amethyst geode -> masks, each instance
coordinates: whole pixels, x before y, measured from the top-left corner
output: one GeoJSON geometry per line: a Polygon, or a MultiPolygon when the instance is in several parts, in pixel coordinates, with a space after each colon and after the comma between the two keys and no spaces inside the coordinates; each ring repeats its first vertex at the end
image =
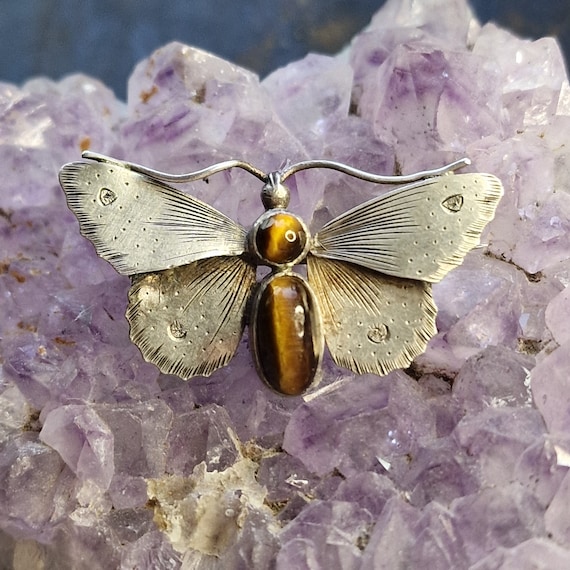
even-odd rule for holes
{"type": "MultiPolygon", "coordinates": [[[[554,40],[524,41],[493,25],[479,26],[464,0],[390,0],[346,51],[336,57],[310,55],[259,81],[255,75],[206,53],[178,44],[169,44],[138,65],[131,78],[126,106],[95,80],[77,75],[57,83],[37,78],[20,87],[0,84],[0,158],[3,170],[0,194],[0,363],[0,559],[2,568],[112,569],[241,568],[313,569],[426,568],[432,569],[569,568],[570,559],[570,295],[565,288],[570,278],[570,91],[561,54],[554,40]],[[351,375],[325,360],[323,384],[304,398],[284,398],[267,390],[258,379],[244,340],[231,364],[210,377],[185,382],[158,373],[130,342],[124,313],[129,280],[116,274],[81,236],[56,179],[60,165],[78,158],[84,147],[170,172],[191,171],[227,158],[241,158],[268,172],[285,162],[328,157],[377,173],[414,172],[470,156],[474,170],[498,175],[506,193],[483,237],[485,246],[470,253],[464,264],[434,287],[440,331],[411,369],[383,377],[351,375]]],[[[291,180],[291,209],[315,227],[384,189],[328,171],[308,171],[291,180]]],[[[261,213],[258,181],[235,169],[188,187],[191,192],[247,226],[261,213]]]]}

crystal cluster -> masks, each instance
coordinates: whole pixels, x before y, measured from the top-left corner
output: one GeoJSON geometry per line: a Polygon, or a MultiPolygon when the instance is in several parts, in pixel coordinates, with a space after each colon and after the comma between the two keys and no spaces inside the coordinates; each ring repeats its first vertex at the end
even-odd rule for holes
{"type": "MultiPolygon", "coordinates": [[[[566,287],[570,279],[570,91],[561,54],[554,40],[524,41],[491,24],[480,26],[464,0],[389,0],[365,30],[337,57],[310,55],[264,78],[177,42],[163,47],[133,70],[126,105],[94,79],[74,75],[57,83],[37,78],[20,87],[0,83],[0,161],[4,172],[0,192],[0,566],[18,569],[305,569],[412,568],[492,570],[502,568],[570,568],[570,295],[566,287]],[[188,172],[228,158],[244,159],[266,172],[303,159],[330,158],[377,173],[414,172],[469,156],[475,170],[500,176],[506,193],[480,247],[434,288],[440,331],[411,369],[382,377],[353,375],[325,360],[323,382],[314,394],[289,399],[271,392],[257,379],[245,338],[230,365],[211,376],[186,382],[159,373],[131,344],[124,315],[129,282],[96,256],[92,245],[81,237],[57,181],[57,170],[87,148],[171,172],[188,172]]],[[[311,170],[291,178],[291,209],[314,228],[384,189],[329,171],[311,170]]],[[[189,186],[187,190],[247,226],[261,213],[259,181],[235,169],[189,186]]]]}

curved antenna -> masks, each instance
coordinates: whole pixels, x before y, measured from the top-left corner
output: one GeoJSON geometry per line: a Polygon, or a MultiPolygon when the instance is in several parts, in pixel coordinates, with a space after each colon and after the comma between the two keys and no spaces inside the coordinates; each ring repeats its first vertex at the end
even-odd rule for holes
{"type": "Polygon", "coordinates": [[[325,160],[314,160],[304,161],[294,164],[281,172],[281,183],[290,176],[302,170],[313,168],[324,168],[336,170],[345,174],[367,181],[380,184],[392,184],[412,182],[425,178],[441,175],[462,168],[471,164],[470,159],[466,158],[461,159],[437,169],[427,170],[408,175],[393,175],[393,176],[373,174],[335,161],[325,160]]]}
{"type": "Polygon", "coordinates": [[[82,158],[115,164],[161,181],[175,183],[185,183],[205,179],[217,173],[233,168],[240,168],[248,172],[264,182],[268,179],[267,174],[246,162],[238,160],[232,160],[224,161],[194,172],[182,174],[171,174],[152,169],[138,164],[119,160],[97,153],[89,151],[83,151],[82,158]]]}
{"type": "Polygon", "coordinates": [[[310,160],[297,163],[281,171],[267,174],[247,162],[236,160],[224,161],[194,172],[182,174],[171,174],[156,170],[134,163],[119,160],[91,151],[83,151],[82,157],[88,159],[115,164],[161,181],[175,183],[186,183],[204,179],[217,173],[233,168],[240,168],[250,173],[263,182],[268,183],[272,174],[281,182],[300,171],[313,168],[321,168],[332,169],[365,181],[381,184],[397,184],[417,181],[426,178],[441,175],[462,168],[471,164],[470,159],[464,158],[439,168],[422,171],[408,175],[379,175],[364,171],[339,162],[327,160],[310,160]]]}

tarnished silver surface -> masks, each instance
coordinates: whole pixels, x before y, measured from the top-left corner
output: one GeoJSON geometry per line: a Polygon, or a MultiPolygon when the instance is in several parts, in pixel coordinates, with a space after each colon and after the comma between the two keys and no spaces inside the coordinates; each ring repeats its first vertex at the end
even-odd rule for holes
{"type": "Polygon", "coordinates": [[[136,278],[129,294],[129,304],[126,315],[131,327],[131,339],[140,349],[145,359],[157,365],[163,372],[177,375],[185,379],[198,375],[208,376],[219,367],[226,365],[233,356],[241,338],[244,326],[246,305],[255,282],[255,268],[238,257],[214,257],[160,272],[152,273],[136,278]]]}
{"type": "Polygon", "coordinates": [[[368,373],[384,375],[393,370],[408,367],[414,358],[423,353],[430,338],[436,334],[435,319],[437,310],[431,295],[431,287],[428,283],[391,277],[348,263],[308,256],[308,278],[320,303],[327,346],[336,364],[361,374],[368,373]]]}
{"type": "MultiPolygon", "coordinates": [[[[169,174],[87,151],[83,156],[96,162],[67,164],[59,175],[70,208],[77,216],[82,234],[92,241],[99,255],[110,262],[121,273],[134,276],[127,313],[132,338],[146,358],[164,371],[186,379],[196,375],[208,375],[231,360],[241,337],[249,305],[253,304],[253,348],[273,346],[258,327],[259,299],[267,284],[281,278],[303,279],[292,271],[292,265],[308,261],[308,285],[304,307],[283,302],[284,314],[309,317],[314,336],[312,360],[318,368],[322,354],[322,331],[335,362],[358,373],[372,372],[381,375],[406,366],[423,351],[435,332],[435,308],[430,287],[461,262],[468,251],[479,243],[481,232],[493,216],[503,191],[500,181],[490,174],[450,174],[471,162],[465,158],[443,167],[404,176],[387,176],[368,173],[337,162],[325,160],[304,161],[267,174],[245,162],[231,159],[188,174],[169,174]],[[378,184],[410,183],[358,206],[330,221],[311,239],[305,223],[286,211],[289,190],[282,184],[287,177],[308,168],[327,168],[378,184]],[[205,203],[168,186],[163,182],[192,182],[233,167],[245,169],[263,182],[262,200],[267,211],[260,216],[249,232],[205,203]],[[263,235],[266,256],[262,255],[255,241],[256,233],[279,221],[271,216],[281,211],[296,230],[281,225],[263,235]],[[271,266],[272,273],[263,281],[252,301],[257,263],[271,266]],[[305,235],[307,242],[291,258],[289,248],[305,235]],[[309,306],[314,314],[305,315],[309,306]]],[[[278,349],[281,364],[294,356],[287,353],[289,345],[298,345],[294,324],[284,326],[278,309],[264,319],[276,328],[270,334],[279,339],[279,329],[289,331],[278,349]]],[[[281,393],[294,393],[300,387],[304,390],[303,377],[288,378],[284,375],[264,379],[281,393]]],[[[320,374],[308,365],[308,384],[317,382],[320,374]]],[[[254,352],[258,369],[269,360],[254,352]]]]}
{"type": "Polygon", "coordinates": [[[385,274],[404,278],[434,282],[441,280],[449,271],[460,264],[467,252],[477,245],[483,228],[493,218],[495,210],[503,192],[501,182],[490,174],[461,174],[443,176],[408,185],[357,206],[326,224],[315,236],[311,253],[317,256],[351,262],[385,274]]]}
{"type": "Polygon", "coordinates": [[[268,210],[276,208],[286,209],[289,205],[290,199],[290,192],[288,188],[282,184],[282,178],[280,172],[273,172],[268,174],[268,181],[262,188],[260,196],[264,207],[268,210]]]}
{"type": "Polygon", "coordinates": [[[69,207],[79,219],[81,233],[93,243],[99,255],[111,263],[119,273],[130,275],[156,271],[178,266],[208,257],[223,255],[239,255],[245,251],[246,230],[212,207],[184,193],[120,165],[103,162],[90,163],[72,163],[64,166],[60,172],[60,182],[66,194],[69,207]]]}

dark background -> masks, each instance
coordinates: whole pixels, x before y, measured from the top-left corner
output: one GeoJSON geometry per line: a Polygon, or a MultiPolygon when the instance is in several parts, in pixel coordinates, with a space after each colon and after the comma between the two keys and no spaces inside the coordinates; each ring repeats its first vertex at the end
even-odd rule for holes
{"type": "MultiPolygon", "coordinates": [[[[57,78],[72,72],[81,71],[101,79],[123,99],[126,91],[126,81],[135,63],[148,55],[156,48],[174,39],[208,50],[257,72],[263,76],[280,66],[304,56],[307,52],[336,53],[354,34],[365,26],[385,0],[62,0],[0,0],[0,81],[20,83],[33,76],[42,75],[57,78]]],[[[472,7],[482,22],[493,20],[525,37],[537,38],[546,35],[557,35],[568,60],[570,53],[570,0],[471,0],[472,7]]]]}

